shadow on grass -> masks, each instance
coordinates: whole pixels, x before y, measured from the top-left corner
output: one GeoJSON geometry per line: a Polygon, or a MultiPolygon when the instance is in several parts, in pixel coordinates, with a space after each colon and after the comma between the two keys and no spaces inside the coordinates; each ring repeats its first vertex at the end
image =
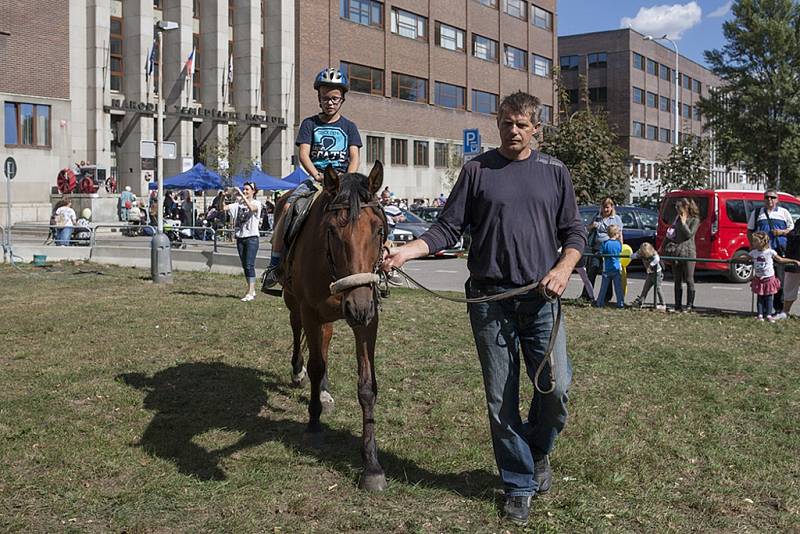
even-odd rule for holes
{"type": "Polygon", "coordinates": [[[178,295],[191,296],[199,296],[216,298],[235,299],[239,299],[242,297],[240,295],[232,294],[223,294],[215,293],[193,290],[176,290],[171,293],[178,295]]]}
{"type": "MultiPolygon", "coordinates": [[[[362,470],[361,451],[361,436],[325,426],[323,448],[313,448],[304,444],[303,436],[305,424],[290,419],[274,418],[283,411],[270,404],[270,394],[275,393],[289,394],[287,385],[278,381],[274,374],[250,368],[230,366],[219,362],[182,364],[159,371],[150,377],[140,373],[128,373],[116,376],[122,383],[145,392],[144,407],[156,413],[145,430],[138,445],[150,454],[174,463],[179,472],[207,481],[227,479],[226,475],[219,465],[220,460],[240,450],[273,441],[313,457],[347,477],[362,470]],[[243,434],[239,441],[223,449],[208,450],[192,442],[195,437],[215,429],[238,432],[243,434]]],[[[498,482],[494,475],[482,469],[455,473],[435,473],[421,467],[412,461],[397,455],[379,450],[379,458],[388,477],[410,484],[442,488],[466,497],[494,500],[493,487],[498,482]]]]}

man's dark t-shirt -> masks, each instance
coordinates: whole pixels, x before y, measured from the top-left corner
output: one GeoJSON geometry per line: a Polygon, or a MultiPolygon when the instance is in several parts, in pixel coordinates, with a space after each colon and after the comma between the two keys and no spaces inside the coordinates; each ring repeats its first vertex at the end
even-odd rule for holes
{"type": "Polygon", "coordinates": [[[317,114],[303,120],[299,129],[295,145],[310,144],[310,159],[317,170],[324,171],[329,164],[337,171],[341,173],[346,172],[349,164],[349,146],[362,147],[362,141],[356,125],[344,117],[340,117],[337,121],[329,123],[323,122],[317,114]]]}
{"type": "Polygon", "coordinates": [[[540,280],[554,267],[559,258],[559,247],[575,249],[582,252],[586,242],[586,231],[577,208],[574,189],[569,171],[559,160],[535,151],[526,160],[518,161],[507,160],[495,149],[482,154],[465,164],[443,210],[436,223],[421,237],[432,253],[454,245],[466,226],[470,226],[472,237],[467,268],[475,281],[523,285],[540,280]]]}

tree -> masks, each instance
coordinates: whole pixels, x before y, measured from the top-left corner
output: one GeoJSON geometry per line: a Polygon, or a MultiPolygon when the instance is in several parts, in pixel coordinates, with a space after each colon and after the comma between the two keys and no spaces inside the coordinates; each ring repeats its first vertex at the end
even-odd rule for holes
{"type": "Polygon", "coordinates": [[[572,112],[568,96],[562,85],[556,72],[554,78],[559,99],[559,125],[544,132],[541,144],[542,151],[554,156],[562,161],[570,171],[579,202],[595,203],[608,196],[620,201],[626,197],[629,175],[626,163],[626,152],[618,145],[618,137],[608,124],[606,112],[593,111],[584,79],[581,79],[581,108],[572,112]]]}
{"type": "Polygon", "coordinates": [[[661,183],[667,191],[675,189],[695,189],[705,186],[708,180],[710,165],[710,141],[706,138],[693,137],[685,135],[679,144],[673,147],[669,156],[659,162],[659,175],[661,183]]]}
{"type": "Polygon", "coordinates": [[[241,142],[241,137],[236,135],[236,128],[232,125],[229,129],[227,142],[221,142],[217,140],[204,143],[199,151],[198,160],[203,163],[206,167],[220,175],[223,179],[223,184],[227,187],[233,186],[233,176],[241,174],[246,177],[250,175],[253,170],[258,167],[258,159],[250,156],[241,142]]]}
{"type": "Polygon", "coordinates": [[[800,186],[800,76],[800,7],[794,0],[736,0],[732,7],[733,19],[725,22],[722,30],[727,43],[720,49],[705,51],[705,57],[713,72],[723,80],[721,86],[713,91],[710,97],[701,99],[700,107],[707,120],[707,127],[713,131],[718,160],[726,164],[741,163],[751,172],[767,176],[772,185],[798,191],[800,186]]]}

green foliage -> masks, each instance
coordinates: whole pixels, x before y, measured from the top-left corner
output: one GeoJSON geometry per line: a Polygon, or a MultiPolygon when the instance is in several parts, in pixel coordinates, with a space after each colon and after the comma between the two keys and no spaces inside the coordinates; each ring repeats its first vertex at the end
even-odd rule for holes
{"type": "Polygon", "coordinates": [[[232,177],[238,174],[243,174],[246,178],[258,166],[258,158],[251,158],[242,145],[242,137],[235,126],[229,126],[227,142],[217,140],[204,143],[200,151],[200,161],[208,168],[222,176],[224,186],[229,187],[233,185],[232,177]]]}
{"type": "Polygon", "coordinates": [[[772,184],[790,191],[800,191],[800,80],[800,6],[792,0],[737,0],[732,7],[733,18],[722,25],[726,43],[721,49],[706,51],[705,56],[712,71],[722,79],[722,83],[712,96],[701,100],[700,107],[713,131],[720,161],[728,164],[741,163],[755,173],[766,175],[772,184]]]}
{"type": "Polygon", "coordinates": [[[619,201],[624,200],[629,179],[625,151],[619,146],[617,134],[609,126],[606,113],[592,109],[585,84],[582,80],[582,109],[572,112],[566,92],[561,85],[557,73],[554,77],[559,96],[559,126],[547,130],[544,134],[541,144],[542,151],[559,159],[567,166],[572,176],[579,203],[589,203],[598,202],[604,197],[609,196],[619,201]]]}
{"type": "Polygon", "coordinates": [[[710,141],[706,138],[698,138],[684,135],[682,141],[673,147],[668,157],[659,162],[659,174],[661,182],[666,191],[674,189],[697,189],[705,186],[709,175],[710,163],[710,141]]]}

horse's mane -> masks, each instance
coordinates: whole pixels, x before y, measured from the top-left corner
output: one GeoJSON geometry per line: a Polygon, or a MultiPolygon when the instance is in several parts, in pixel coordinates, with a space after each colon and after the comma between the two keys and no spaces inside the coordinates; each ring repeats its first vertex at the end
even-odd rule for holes
{"type": "Polygon", "coordinates": [[[351,224],[355,223],[358,218],[362,203],[368,203],[372,200],[374,195],[368,190],[368,179],[365,175],[358,173],[345,173],[340,178],[340,185],[339,190],[332,202],[335,205],[344,205],[348,206],[348,219],[351,224]]]}

